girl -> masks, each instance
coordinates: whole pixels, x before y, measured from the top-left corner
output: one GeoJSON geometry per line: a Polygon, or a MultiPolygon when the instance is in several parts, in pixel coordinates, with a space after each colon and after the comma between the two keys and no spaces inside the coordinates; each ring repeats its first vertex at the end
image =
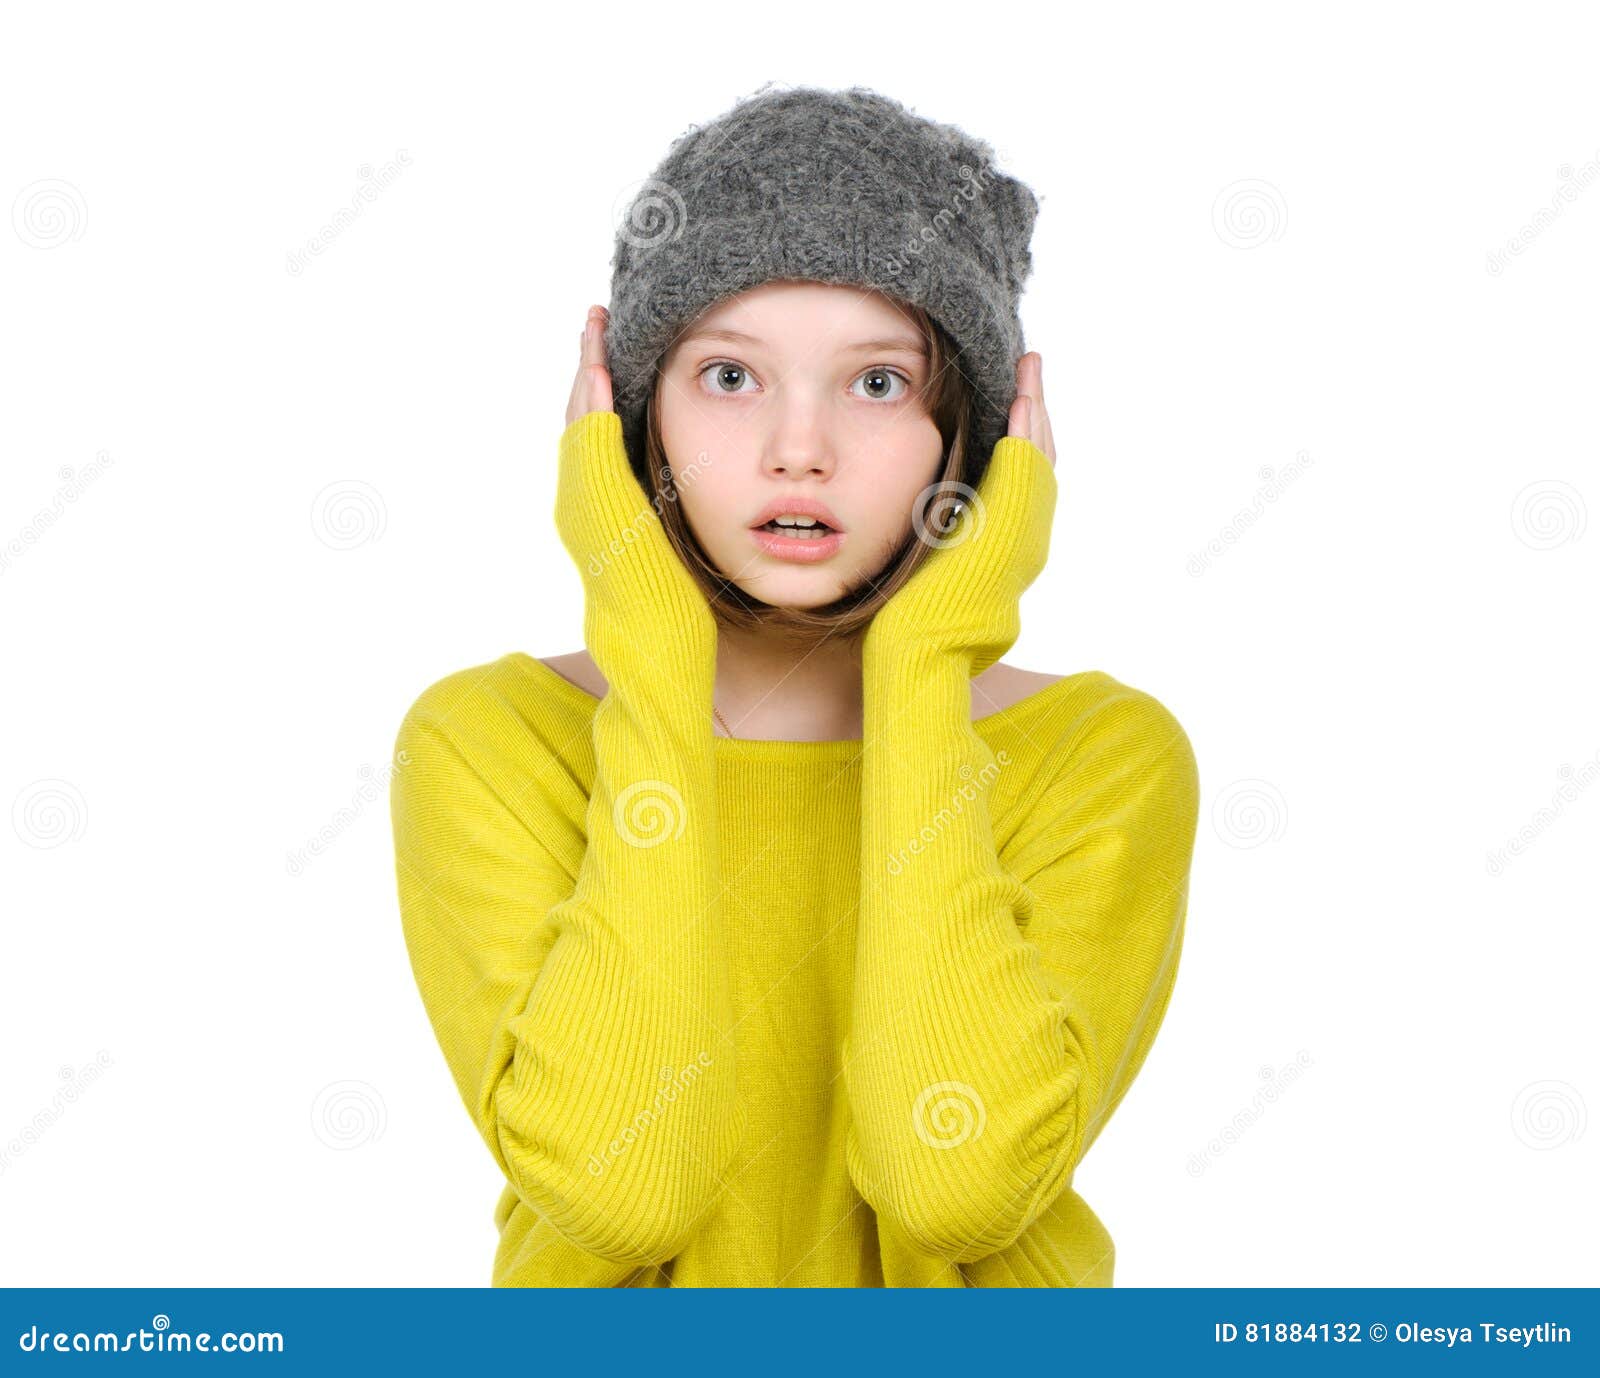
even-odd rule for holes
{"type": "Polygon", "coordinates": [[[591,310],[558,451],[555,525],[584,582],[586,651],[539,660],[517,652],[430,685],[401,724],[392,799],[402,925],[421,996],[462,1098],[504,1177],[492,1282],[512,1286],[1110,1286],[1114,1253],[1108,1232],[1072,1186],[1074,1170],[1142,1066],[1174,988],[1197,813],[1198,777],[1187,735],[1159,701],[1098,671],[1044,676],[1000,663],[1019,632],[1019,598],[1044,568],[1058,485],[1039,354],[1013,350],[1033,197],[993,168],[988,148],[868,91],[757,94],[677,143],[651,186],[671,189],[683,223],[643,255],[625,227],[614,262],[613,311],[591,310]],[[906,195],[939,203],[945,166],[982,169],[986,194],[913,262],[883,248],[907,243],[906,195]]]}

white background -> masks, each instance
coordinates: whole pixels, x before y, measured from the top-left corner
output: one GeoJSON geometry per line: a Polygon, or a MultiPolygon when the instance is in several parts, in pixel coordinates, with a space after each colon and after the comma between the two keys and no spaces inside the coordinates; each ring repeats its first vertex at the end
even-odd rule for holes
{"type": "Polygon", "coordinates": [[[1177,993],[1147,1066],[1075,1181],[1117,1240],[1117,1285],[1595,1285],[1600,1079],[1594,1021],[1600,754],[1595,610],[1599,561],[1600,17],[1583,4],[784,7],[274,5],[248,17],[215,6],[11,6],[0,34],[0,592],[0,920],[0,1282],[50,1284],[484,1285],[500,1175],[458,1100],[413,984],[398,918],[384,777],[402,713],[429,682],[513,650],[549,656],[581,646],[581,585],[552,528],[554,460],[585,307],[607,301],[614,214],[676,136],[764,83],[870,86],[986,139],[1042,200],[1022,321],[1043,363],[1062,485],[1050,565],[1028,596],[1013,664],[1061,674],[1096,667],[1161,698],[1191,734],[1204,793],[1177,993]],[[296,275],[288,257],[353,202],[362,212],[296,275]],[[363,171],[410,159],[373,202],[359,202],[363,171]],[[334,839],[293,873],[287,858],[322,833],[334,839]]]}

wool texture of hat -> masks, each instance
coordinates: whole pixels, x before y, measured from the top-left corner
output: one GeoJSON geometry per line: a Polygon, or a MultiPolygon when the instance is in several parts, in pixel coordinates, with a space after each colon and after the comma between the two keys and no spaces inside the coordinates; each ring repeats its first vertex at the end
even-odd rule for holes
{"type": "Polygon", "coordinates": [[[870,89],[776,88],[769,82],[709,124],[694,126],[674,141],[662,162],[635,192],[619,224],[612,264],[610,315],[605,338],[615,407],[622,419],[627,454],[642,482],[645,475],[645,410],[662,358],[685,328],[717,302],[771,280],[804,280],[874,289],[924,308],[952,339],[957,351],[953,364],[971,385],[975,413],[967,443],[966,482],[977,485],[996,442],[1006,434],[1023,342],[1017,303],[1032,266],[1029,244],[1039,204],[1029,187],[996,167],[993,147],[952,125],[928,120],[870,89]]]}

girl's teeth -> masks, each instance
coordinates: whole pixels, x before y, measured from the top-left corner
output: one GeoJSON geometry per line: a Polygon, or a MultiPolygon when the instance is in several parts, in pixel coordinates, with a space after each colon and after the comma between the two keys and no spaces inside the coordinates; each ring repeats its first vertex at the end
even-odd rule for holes
{"type": "Polygon", "coordinates": [[[829,534],[829,529],[819,525],[807,528],[780,525],[775,520],[766,524],[763,529],[768,531],[798,539],[819,539],[829,534]]]}

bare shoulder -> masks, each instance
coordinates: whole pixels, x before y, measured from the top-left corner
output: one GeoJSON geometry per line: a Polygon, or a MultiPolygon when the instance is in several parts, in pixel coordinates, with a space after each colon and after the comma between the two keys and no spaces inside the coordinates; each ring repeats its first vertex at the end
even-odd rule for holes
{"type": "Polygon", "coordinates": [[[978,719],[1003,710],[1065,677],[1065,675],[1029,670],[998,661],[971,681],[972,717],[978,719]]]}
{"type": "Polygon", "coordinates": [[[598,699],[604,697],[607,689],[607,682],[585,648],[574,652],[540,658],[544,664],[561,676],[598,699]]]}

